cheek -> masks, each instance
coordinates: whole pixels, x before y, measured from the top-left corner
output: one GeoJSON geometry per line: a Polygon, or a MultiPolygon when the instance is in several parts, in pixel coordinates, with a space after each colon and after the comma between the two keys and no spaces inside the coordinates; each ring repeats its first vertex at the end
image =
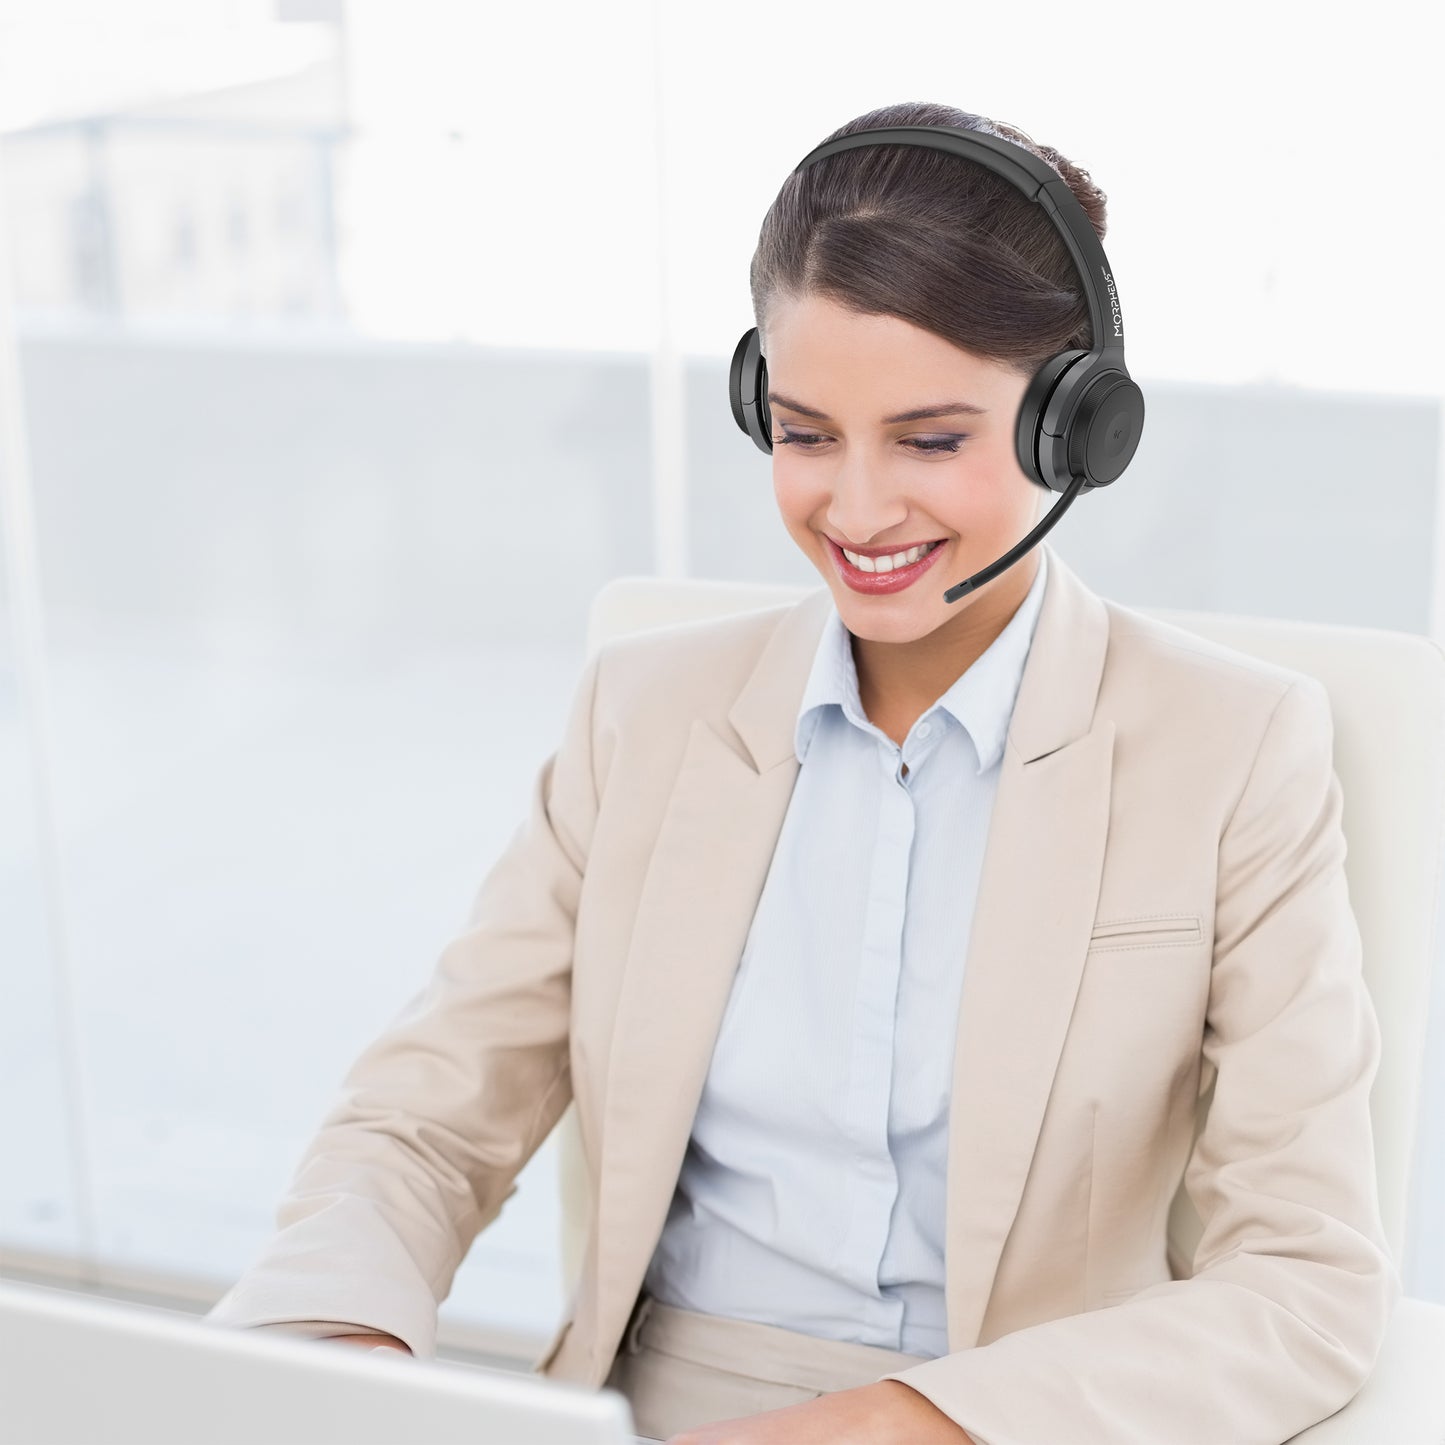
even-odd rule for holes
{"type": "Polygon", "coordinates": [[[1037,509],[1041,491],[1024,473],[1011,446],[976,453],[969,471],[968,508],[981,522],[990,520],[1003,525],[1014,526],[1020,516],[1032,516],[1037,509]]]}
{"type": "Polygon", "coordinates": [[[818,485],[816,480],[811,481],[797,468],[780,461],[774,463],[773,486],[775,500],[781,515],[789,525],[805,528],[809,520],[827,498],[826,490],[818,485]]]}

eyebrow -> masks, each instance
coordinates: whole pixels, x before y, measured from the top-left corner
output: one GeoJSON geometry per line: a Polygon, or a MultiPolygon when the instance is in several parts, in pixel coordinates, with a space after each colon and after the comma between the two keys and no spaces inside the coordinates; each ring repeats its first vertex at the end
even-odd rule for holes
{"type": "MultiPolygon", "coordinates": [[[[985,415],[987,409],[965,401],[955,401],[926,406],[908,410],[883,419],[884,425],[963,414],[972,415],[985,415]]],[[[824,413],[770,390],[767,397],[770,403],[782,406],[814,419],[826,422],[830,420],[824,413]]]]}

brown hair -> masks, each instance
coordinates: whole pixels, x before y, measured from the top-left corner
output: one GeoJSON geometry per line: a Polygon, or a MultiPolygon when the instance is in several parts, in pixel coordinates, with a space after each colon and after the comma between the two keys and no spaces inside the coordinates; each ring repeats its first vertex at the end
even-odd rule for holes
{"type": "MultiPolygon", "coordinates": [[[[1091,335],[1087,306],[1071,254],[1049,217],[1015,187],[978,163],[930,147],[884,145],[854,147],[789,174],[764,219],[749,272],[754,317],[766,343],[768,314],[776,299],[820,295],[858,313],[896,315],[994,363],[1031,377],[1045,359],[1064,348],[1090,349],[1091,335]]],[[[1021,145],[1045,161],[1065,179],[1101,239],[1106,235],[1106,196],[1083,169],[1014,126],[938,103],[908,102],[878,108],[842,125],[825,139],[889,125],[946,125],[993,134],[1021,145]]]]}

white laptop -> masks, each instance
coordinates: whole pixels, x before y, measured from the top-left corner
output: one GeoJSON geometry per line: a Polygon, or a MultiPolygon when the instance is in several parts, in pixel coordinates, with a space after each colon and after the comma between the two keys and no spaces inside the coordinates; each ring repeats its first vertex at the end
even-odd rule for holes
{"type": "Polygon", "coordinates": [[[453,1445],[634,1445],[654,1438],[635,1435],[629,1403],[621,1393],[510,1371],[287,1337],[279,1331],[252,1331],[219,1325],[173,1311],[123,1303],[65,1290],[0,1280],[0,1438],[26,1445],[324,1445],[396,1445],[400,1442],[453,1445]]]}

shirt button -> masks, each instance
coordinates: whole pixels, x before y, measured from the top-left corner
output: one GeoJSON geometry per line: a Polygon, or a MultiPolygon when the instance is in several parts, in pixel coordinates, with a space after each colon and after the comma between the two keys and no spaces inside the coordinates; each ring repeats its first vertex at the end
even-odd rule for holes
{"type": "Polygon", "coordinates": [[[931,733],[932,723],[924,722],[919,724],[917,730],[917,735],[921,738],[925,738],[931,733]]]}

